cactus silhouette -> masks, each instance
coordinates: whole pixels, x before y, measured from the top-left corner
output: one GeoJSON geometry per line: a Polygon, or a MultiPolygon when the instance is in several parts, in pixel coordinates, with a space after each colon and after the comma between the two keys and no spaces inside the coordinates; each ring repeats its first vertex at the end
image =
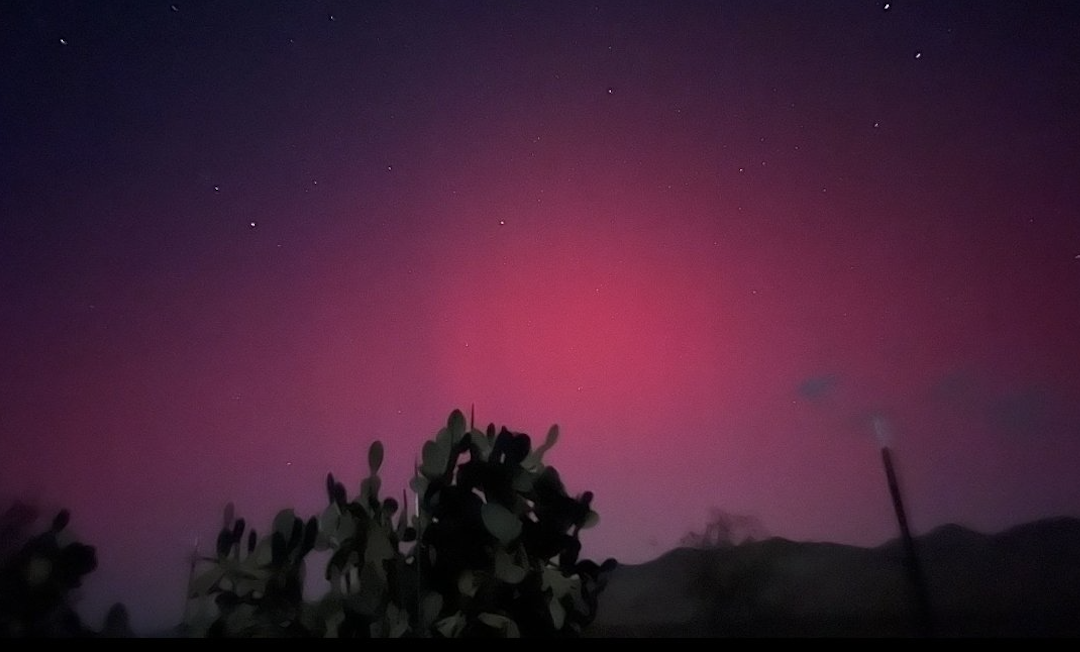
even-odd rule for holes
{"type": "Polygon", "coordinates": [[[97,559],[94,547],[75,541],[66,530],[71,515],[66,509],[58,512],[46,531],[24,540],[25,533],[38,517],[38,510],[17,501],[0,518],[0,612],[0,637],[62,637],[89,636],[93,633],[84,626],[72,605],[72,592],[81,586],[83,578],[97,567],[97,559]]]}
{"type": "Polygon", "coordinates": [[[245,554],[241,545],[246,524],[228,506],[214,556],[201,560],[210,566],[191,582],[188,597],[199,604],[185,623],[188,634],[198,636],[476,637],[577,636],[594,619],[607,574],[617,563],[611,558],[601,564],[580,558],[580,532],[598,522],[590,492],[569,496],[556,470],[543,462],[543,456],[558,440],[558,427],[551,427],[543,444],[533,449],[529,436],[489,425],[484,432],[466,426],[464,415],[455,409],[433,439],[424,443],[411,486],[416,496],[416,513],[411,515],[395,498],[380,496],[383,446],[378,440],[368,449],[368,474],[353,499],[331,473],[326,477],[327,508],[305,523],[289,510],[280,511],[267,538],[249,532],[245,554]],[[330,590],[315,602],[303,600],[304,557],[312,550],[329,553],[324,575],[330,590]]]}

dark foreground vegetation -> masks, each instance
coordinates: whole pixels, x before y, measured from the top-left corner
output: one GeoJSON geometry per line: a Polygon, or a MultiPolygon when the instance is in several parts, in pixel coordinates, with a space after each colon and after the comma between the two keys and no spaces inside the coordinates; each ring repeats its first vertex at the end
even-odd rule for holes
{"type": "MultiPolygon", "coordinates": [[[[480,432],[456,410],[432,440],[425,442],[411,487],[414,500],[383,495],[379,472],[385,451],[379,441],[370,445],[367,475],[354,497],[330,474],[326,479],[327,508],[305,519],[283,508],[261,536],[227,505],[213,554],[194,559],[184,620],[161,637],[773,637],[911,637],[1080,637],[1080,519],[1048,519],[989,535],[952,525],[941,527],[916,540],[932,611],[930,623],[918,609],[899,540],[874,548],[765,538],[753,518],[723,516],[701,533],[686,536],[681,547],[645,564],[631,566],[581,559],[580,531],[597,523],[590,492],[570,496],[556,470],[543,462],[544,453],[557,442],[555,426],[536,448],[527,435],[490,425],[480,432]],[[327,590],[319,596],[304,596],[304,572],[320,572],[327,590]]],[[[61,510],[44,529],[34,529],[41,515],[31,506],[15,502],[0,517],[0,637],[133,637],[124,605],[116,603],[98,627],[81,621],[72,598],[97,565],[95,548],[75,540],[68,530],[69,513],[61,510]]]]}
{"type": "MultiPolygon", "coordinates": [[[[367,455],[368,474],[354,497],[331,474],[326,477],[327,508],[304,520],[289,508],[280,510],[262,537],[227,505],[213,555],[196,560],[187,590],[188,610],[174,635],[191,637],[579,637],[594,619],[607,576],[617,563],[610,559],[601,564],[581,557],[580,532],[598,522],[590,491],[570,496],[555,468],[544,463],[543,456],[559,439],[554,425],[541,445],[534,447],[529,436],[489,425],[484,432],[467,425],[463,414],[456,409],[432,440],[425,442],[411,487],[415,500],[410,510],[404,490],[400,499],[383,495],[379,471],[385,454],[381,442],[373,442],[367,455]],[[313,551],[329,557],[322,569],[327,591],[322,596],[304,596],[305,576],[313,551]]],[[[68,516],[62,513],[47,532],[16,546],[17,535],[7,537],[15,551],[4,558],[0,622],[3,636],[88,636],[100,633],[84,627],[70,603],[70,594],[96,566],[95,549],[77,542],[61,543],[68,516]]],[[[125,633],[126,613],[119,604],[100,634],[125,633]]]]}

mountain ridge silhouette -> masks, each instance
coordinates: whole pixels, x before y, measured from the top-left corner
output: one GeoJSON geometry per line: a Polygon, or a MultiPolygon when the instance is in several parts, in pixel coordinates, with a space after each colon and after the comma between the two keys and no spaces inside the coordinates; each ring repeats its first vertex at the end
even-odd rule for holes
{"type": "MultiPolygon", "coordinates": [[[[611,573],[590,637],[741,636],[915,637],[921,635],[913,588],[905,572],[903,549],[899,537],[870,548],[827,542],[802,542],[776,537],[733,545],[708,548],[675,548],[644,564],[621,565],[611,573]]],[[[915,538],[936,624],[930,635],[944,637],[1074,637],[1080,635],[1080,518],[1054,517],[1023,523],[989,535],[951,522],[915,538]]]]}

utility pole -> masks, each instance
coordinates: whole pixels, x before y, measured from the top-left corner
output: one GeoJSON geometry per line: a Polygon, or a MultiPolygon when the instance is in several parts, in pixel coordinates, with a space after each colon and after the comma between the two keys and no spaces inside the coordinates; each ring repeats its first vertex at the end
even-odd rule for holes
{"type": "Polygon", "coordinates": [[[919,615],[921,633],[925,636],[932,636],[935,628],[933,613],[925,580],[917,553],[915,542],[909,527],[892,458],[891,450],[887,444],[884,423],[880,417],[875,417],[874,422],[875,430],[879,441],[882,459],[887,478],[888,486],[896,517],[899,525],[904,551],[904,564],[915,595],[916,604],[919,615]]]}

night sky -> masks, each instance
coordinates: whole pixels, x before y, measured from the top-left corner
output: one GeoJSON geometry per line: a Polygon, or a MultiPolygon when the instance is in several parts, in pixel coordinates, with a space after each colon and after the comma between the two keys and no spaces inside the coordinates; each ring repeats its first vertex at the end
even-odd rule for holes
{"type": "Polygon", "coordinates": [[[420,448],[455,408],[540,439],[557,422],[563,436],[548,456],[573,494],[593,490],[601,524],[584,534],[586,556],[638,563],[654,558],[706,523],[713,508],[757,517],[771,536],[871,546],[898,535],[872,422],[885,424],[914,532],[953,522],[986,531],[1053,515],[1080,515],[1080,4],[1073,2],[724,2],[511,0],[502,2],[14,1],[0,5],[0,498],[71,509],[74,533],[98,549],[99,569],[88,577],[81,606],[95,627],[111,601],[125,601],[138,631],[177,623],[192,547],[211,548],[226,501],[260,531],[285,506],[311,516],[325,504],[324,475],[330,470],[356,492],[373,439],[385,443],[384,488],[400,497],[420,448]]]}

